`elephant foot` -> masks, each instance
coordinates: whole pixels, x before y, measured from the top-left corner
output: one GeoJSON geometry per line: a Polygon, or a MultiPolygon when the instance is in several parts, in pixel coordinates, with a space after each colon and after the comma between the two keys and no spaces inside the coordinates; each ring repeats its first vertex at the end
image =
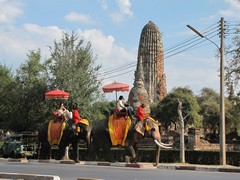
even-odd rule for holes
{"type": "Polygon", "coordinates": [[[137,163],[136,158],[135,156],[135,158],[131,158],[130,162],[132,163],[130,164],[134,164],[137,163]]]}
{"type": "Polygon", "coordinates": [[[80,161],[78,160],[74,160],[75,163],[80,163],[80,161]]]}
{"type": "Polygon", "coordinates": [[[130,163],[130,157],[129,156],[125,156],[125,161],[126,163],[130,163]]]}
{"type": "Polygon", "coordinates": [[[153,166],[156,167],[159,165],[156,163],[154,163],[153,166]]]}

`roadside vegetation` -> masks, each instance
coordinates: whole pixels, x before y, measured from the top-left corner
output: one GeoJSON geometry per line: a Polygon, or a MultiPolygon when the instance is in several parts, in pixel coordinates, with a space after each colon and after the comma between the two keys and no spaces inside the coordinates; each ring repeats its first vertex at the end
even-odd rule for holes
{"type": "MultiPolygon", "coordinates": [[[[86,42],[75,33],[73,31],[71,34],[63,33],[61,41],[55,42],[53,46],[49,48],[51,56],[45,59],[41,55],[41,50],[30,50],[27,54],[26,61],[15,71],[1,63],[0,66],[0,78],[1,82],[0,91],[0,127],[3,132],[12,132],[35,131],[46,121],[50,120],[53,116],[52,112],[56,109],[60,102],[62,101],[70,111],[72,107],[72,104],[76,103],[80,105],[81,109],[81,116],[90,120],[91,126],[97,121],[103,119],[114,110],[115,102],[109,102],[104,99],[104,95],[101,89],[102,85],[98,75],[101,68],[101,64],[96,64],[97,56],[92,50],[90,42],[86,42]],[[71,97],[67,100],[44,100],[44,93],[55,89],[59,89],[70,93],[71,97]]],[[[203,88],[199,94],[195,95],[189,87],[174,87],[162,101],[151,103],[151,115],[164,126],[167,127],[173,124],[177,127],[178,121],[178,116],[177,109],[179,100],[183,101],[183,116],[187,116],[186,121],[187,126],[208,128],[213,132],[218,132],[220,115],[219,110],[220,97],[219,93],[207,87],[203,88]]],[[[240,102],[239,93],[240,65],[239,61],[240,53],[240,40],[237,35],[233,40],[232,46],[227,48],[228,59],[226,67],[226,85],[227,89],[225,98],[226,106],[226,134],[236,130],[240,133],[240,102]]]]}

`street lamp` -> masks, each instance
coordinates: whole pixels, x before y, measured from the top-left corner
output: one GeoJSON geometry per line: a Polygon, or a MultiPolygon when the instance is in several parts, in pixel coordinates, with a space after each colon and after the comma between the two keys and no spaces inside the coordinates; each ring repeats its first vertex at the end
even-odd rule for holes
{"type": "Polygon", "coordinates": [[[202,38],[204,38],[215,45],[219,51],[220,55],[220,124],[220,164],[222,165],[226,165],[226,147],[225,143],[226,139],[225,134],[225,112],[224,93],[224,20],[225,19],[221,18],[221,34],[220,39],[221,37],[221,43],[220,47],[214,42],[202,34],[191,26],[189,25],[186,26],[202,38]]]}

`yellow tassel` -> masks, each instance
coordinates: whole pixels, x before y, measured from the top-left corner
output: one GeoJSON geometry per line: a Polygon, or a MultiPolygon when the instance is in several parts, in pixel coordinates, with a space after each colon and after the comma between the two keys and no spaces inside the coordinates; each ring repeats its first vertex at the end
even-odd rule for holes
{"type": "Polygon", "coordinates": [[[80,127],[77,127],[77,131],[79,134],[80,130],[80,127]]]}
{"type": "Polygon", "coordinates": [[[149,131],[150,129],[147,123],[146,123],[145,127],[146,131],[149,131]]]}

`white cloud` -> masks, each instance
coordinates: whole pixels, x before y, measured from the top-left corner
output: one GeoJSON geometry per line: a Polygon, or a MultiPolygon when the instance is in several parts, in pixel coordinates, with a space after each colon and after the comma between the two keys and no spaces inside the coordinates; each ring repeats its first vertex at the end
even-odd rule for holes
{"type": "Polygon", "coordinates": [[[111,13],[110,15],[111,19],[115,22],[119,22],[123,21],[124,18],[122,14],[118,12],[114,13],[111,13]]]}
{"type": "Polygon", "coordinates": [[[7,0],[0,0],[0,22],[4,23],[8,23],[9,24],[14,22],[15,18],[19,17],[19,16],[23,15],[22,6],[21,1],[7,0]]]}
{"type": "Polygon", "coordinates": [[[229,4],[230,7],[227,9],[221,10],[219,11],[220,15],[224,16],[225,17],[232,17],[236,18],[239,17],[240,19],[240,0],[223,0],[228,4],[229,4]]]}
{"type": "Polygon", "coordinates": [[[133,13],[130,8],[131,6],[130,0],[117,0],[117,6],[119,10],[118,12],[112,13],[111,12],[110,16],[114,22],[119,22],[123,21],[124,17],[127,16],[131,18],[132,16],[133,18],[133,13]]]}
{"type": "Polygon", "coordinates": [[[123,66],[134,61],[136,61],[136,52],[129,52],[123,47],[116,44],[115,39],[112,35],[105,35],[100,31],[95,29],[85,30],[83,31],[79,29],[78,34],[83,37],[84,37],[84,40],[91,42],[92,47],[97,56],[103,67],[102,69],[106,71],[108,69],[106,68],[111,68],[119,66],[123,66]]]}
{"type": "Polygon", "coordinates": [[[100,4],[103,10],[104,8],[104,10],[108,9],[108,6],[106,0],[98,0],[98,1],[100,4]]]}
{"type": "Polygon", "coordinates": [[[90,15],[75,13],[77,12],[72,12],[70,13],[64,17],[65,20],[73,22],[78,22],[88,24],[92,22],[91,17],[90,15]]]}
{"type": "Polygon", "coordinates": [[[17,30],[16,28],[8,29],[6,32],[4,29],[0,29],[0,53],[2,54],[1,58],[1,62],[2,60],[7,61],[6,64],[14,68],[18,68],[19,64],[24,62],[26,58],[26,54],[27,54],[29,50],[34,50],[41,49],[41,52],[44,58],[49,57],[49,47],[47,47],[53,45],[54,40],[57,40],[61,38],[62,34],[62,30],[55,26],[43,27],[33,24],[24,24],[22,28],[18,28],[17,30]],[[6,55],[7,59],[5,59],[4,55],[6,55]]]}
{"type": "Polygon", "coordinates": [[[130,9],[131,5],[130,0],[118,0],[118,3],[119,9],[121,13],[130,17],[134,16],[133,15],[133,13],[130,9]]]}

